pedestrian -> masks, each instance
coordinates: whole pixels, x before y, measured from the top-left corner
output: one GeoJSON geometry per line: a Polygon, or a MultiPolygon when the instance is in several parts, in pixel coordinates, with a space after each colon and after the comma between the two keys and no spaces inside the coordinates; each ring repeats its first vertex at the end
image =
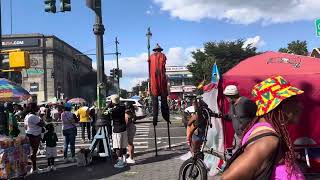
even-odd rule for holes
{"type": "Polygon", "coordinates": [[[36,157],[37,153],[41,140],[41,135],[44,125],[44,123],[39,116],[36,115],[37,111],[38,113],[38,108],[36,103],[30,103],[27,108],[28,112],[28,113],[25,118],[24,123],[26,131],[26,135],[29,139],[31,148],[32,149],[31,154],[32,168],[30,172],[33,173],[37,173],[38,169],[37,170],[36,157]]]}
{"type": "Polygon", "coordinates": [[[191,115],[190,119],[188,120],[187,127],[187,143],[190,147],[190,151],[194,154],[200,151],[202,145],[206,137],[204,136],[206,135],[205,133],[208,121],[204,118],[203,117],[201,113],[202,113],[202,109],[205,104],[204,103],[202,100],[199,100],[199,102],[195,102],[193,106],[193,108],[189,108],[189,112],[191,115]]]}
{"type": "Polygon", "coordinates": [[[128,145],[128,139],[126,130],[125,111],[125,107],[121,105],[120,104],[120,99],[118,95],[112,95],[111,98],[111,103],[109,107],[111,110],[111,118],[113,122],[113,131],[112,135],[113,149],[115,149],[118,158],[118,162],[113,166],[116,168],[122,168],[126,166],[126,159],[125,155],[126,153],[126,149],[128,145]]]}
{"type": "Polygon", "coordinates": [[[252,101],[246,97],[240,95],[237,86],[233,85],[228,85],[223,92],[223,93],[227,98],[230,104],[229,113],[223,118],[228,121],[232,121],[232,124],[235,132],[234,136],[233,151],[234,153],[236,150],[240,145],[240,140],[244,130],[248,124],[252,121],[255,116],[255,115],[257,108],[256,104],[252,101]]]}
{"type": "Polygon", "coordinates": [[[48,170],[56,170],[56,168],[54,165],[55,159],[57,156],[57,144],[58,140],[57,135],[55,132],[54,125],[51,123],[50,123],[46,125],[45,128],[47,131],[44,135],[43,140],[42,138],[42,143],[45,143],[46,145],[46,157],[48,161],[48,170]]]}
{"type": "Polygon", "coordinates": [[[89,112],[90,119],[91,123],[92,131],[91,130],[92,134],[92,139],[94,139],[94,135],[95,137],[97,131],[96,128],[96,107],[94,103],[92,107],[90,107],[89,112]]]}
{"type": "Polygon", "coordinates": [[[58,122],[61,116],[60,112],[59,114],[58,106],[56,105],[54,105],[51,111],[51,117],[54,122],[58,122]]]}
{"type": "Polygon", "coordinates": [[[45,121],[46,109],[44,104],[42,104],[39,109],[39,113],[38,111],[40,118],[44,121],[45,121]]]}
{"type": "Polygon", "coordinates": [[[7,121],[8,125],[8,134],[9,136],[14,138],[18,136],[20,133],[19,127],[16,117],[14,115],[14,107],[12,103],[6,103],[6,114],[8,122],[7,121]]]}
{"type": "Polygon", "coordinates": [[[293,144],[288,131],[288,124],[297,123],[302,111],[302,106],[297,96],[304,92],[292,86],[281,76],[276,77],[269,78],[253,87],[252,94],[258,107],[256,114],[257,117],[252,121],[244,131],[244,135],[242,138],[242,146],[229,161],[225,171],[222,175],[222,179],[226,180],[233,179],[252,179],[303,180],[304,177],[297,165],[295,163],[296,157],[293,144]]]}
{"type": "Polygon", "coordinates": [[[7,116],[5,110],[4,104],[0,104],[0,135],[8,136],[9,134],[8,125],[8,121],[7,116]]]}
{"type": "Polygon", "coordinates": [[[24,118],[23,113],[23,107],[20,105],[16,105],[15,108],[14,115],[18,122],[19,120],[19,122],[23,121],[24,118]]]}
{"type": "Polygon", "coordinates": [[[127,130],[128,142],[128,152],[129,156],[126,160],[127,163],[130,164],[134,164],[135,162],[134,158],[133,160],[134,154],[134,144],[133,144],[135,133],[136,135],[136,127],[134,123],[135,121],[136,116],[135,115],[135,108],[133,104],[129,104],[127,101],[125,104],[126,109],[125,114],[126,126],[127,130]]]}
{"type": "Polygon", "coordinates": [[[91,129],[89,113],[89,108],[83,103],[81,107],[76,111],[76,115],[80,120],[81,129],[82,133],[82,143],[86,142],[85,139],[85,129],[87,129],[87,133],[88,141],[92,140],[91,139],[91,129]]]}
{"type": "Polygon", "coordinates": [[[64,161],[66,164],[69,160],[68,159],[68,147],[70,144],[71,156],[71,162],[75,162],[75,141],[77,133],[76,121],[74,117],[74,114],[72,113],[71,112],[72,105],[67,103],[65,106],[64,111],[61,115],[62,125],[64,140],[64,161]]]}

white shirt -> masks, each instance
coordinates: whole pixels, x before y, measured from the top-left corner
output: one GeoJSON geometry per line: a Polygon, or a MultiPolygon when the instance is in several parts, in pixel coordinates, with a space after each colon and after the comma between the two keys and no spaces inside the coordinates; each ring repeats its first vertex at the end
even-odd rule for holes
{"type": "Polygon", "coordinates": [[[40,114],[46,114],[46,108],[44,107],[40,107],[40,114]]]}
{"type": "Polygon", "coordinates": [[[25,118],[24,123],[27,128],[26,133],[29,134],[36,136],[40,135],[42,131],[42,127],[41,127],[37,125],[40,121],[40,117],[37,116],[33,114],[28,114],[25,118]]]}

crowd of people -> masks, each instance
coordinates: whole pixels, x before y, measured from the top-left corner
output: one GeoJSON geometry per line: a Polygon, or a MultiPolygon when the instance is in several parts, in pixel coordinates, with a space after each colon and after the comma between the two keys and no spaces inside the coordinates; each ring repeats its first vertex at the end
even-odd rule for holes
{"type": "MultiPolygon", "coordinates": [[[[94,105],[89,108],[85,103],[81,104],[60,103],[52,105],[41,105],[39,106],[35,103],[31,103],[24,105],[5,103],[4,105],[0,105],[0,120],[1,118],[0,134],[13,137],[17,137],[20,133],[19,122],[24,124],[25,133],[29,140],[31,149],[30,158],[32,165],[30,173],[34,173],[38,172],[37,163],[37,156],[41,143],[45,146],[45,151],[48,162],[48,170],[55,170],[55,159],[57,156],[57,146],[58,138],[55,127],[60,123],[62,126],[62,133],[64,141],[63,155],[65,163],[71,162],[73,163],[77,161],[75,149],[77,132],[77,127],[81,126],[81,143],[91,143],[96,133],[98,127],[95,126],[96,116],[96,108],[94,105]],[[68,153],[69,149],[70,149],[71,154],[70,158],[68,153]]],[[[133,141],[136,130],[134,123],[135,119],[135,107],[131,104],[120,104],[120,99],[118,95],[113,95],[110,102],[104,112],[108,113],[111,117],[106,119],[112,127],[109,127],[109,134],[112,139],[113,149],[116,153],[118,157],[118,161],[115,165],[116,168],[122,168],[129,164],[135,163],[134,156],[134,148],[133,141]]]]}

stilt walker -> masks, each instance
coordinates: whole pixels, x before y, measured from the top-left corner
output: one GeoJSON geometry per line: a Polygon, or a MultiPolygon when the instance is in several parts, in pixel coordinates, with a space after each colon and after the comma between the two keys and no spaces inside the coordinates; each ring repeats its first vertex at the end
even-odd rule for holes
{"type": "Polygon", "coordinates": [[[167,98],[168,94],[166,72],[166,67],[165,69],[167,59],[165,55],[165,54],[162,53],[163,49],[161,48],[159,44],[158,43],[154,49],[153,48],[154,53],[150,56],[149,64],[150,68],[150,88],[152,97],[153,115],[153,122],[154,128],[157,124],[158,120],[159,102],[158,98],[160,95],[161,101],[161,110],[162,116],[165,121],[167,121],[168,135],[169,145],[169,149],[171,149],[170,132],[169,126],[170,122],[170,115],[167,98]]]}

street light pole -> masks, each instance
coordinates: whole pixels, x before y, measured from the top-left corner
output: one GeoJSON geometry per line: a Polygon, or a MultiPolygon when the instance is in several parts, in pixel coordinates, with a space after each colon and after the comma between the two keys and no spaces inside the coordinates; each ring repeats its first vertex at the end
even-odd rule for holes
{"type": "MultiPolygon", "coordinates": [[[[147,40],[148,56],[148,67],[149,77],[148,90],[149,96],[152,100],[151,96],[150,86],[151,82],[150,65],[151,61],[150,63],[150,40],[152,36],[152,34],[150,28],[150,26],[147,31],[146,38],[147,36],[147,40]]],[[[157,143],[157,138],[155,125],[153,125],[154,129],[154,138],[155,146],[156,156],[158,156],[157,143]]],[[[154,103],[152,101],[150,102],[154,103]]]]}
{"type": "Polygon", "coordinates": [[[148,71],[149,75],[148,88],[148,92],[149,96],[151,96],[150,89],[150,77],[151,79],[150,72],[150,40],[152,36],[152,34],[149,26],[146,36],[147,38],[148,57],[148,69],[149,73],[148,71]]]}
{"type": "MultiPolygon", "coordinates": [[[[116,57],[117,65],[118,73],[120,72],[119,65],[119,57],[118,46],[119,42],[117,38],[117,36],[115,40],[116,46],[116,57]]],[[[118,94],[120,95],[120,78],[119,74],[117,76],[118,94]]]]}

